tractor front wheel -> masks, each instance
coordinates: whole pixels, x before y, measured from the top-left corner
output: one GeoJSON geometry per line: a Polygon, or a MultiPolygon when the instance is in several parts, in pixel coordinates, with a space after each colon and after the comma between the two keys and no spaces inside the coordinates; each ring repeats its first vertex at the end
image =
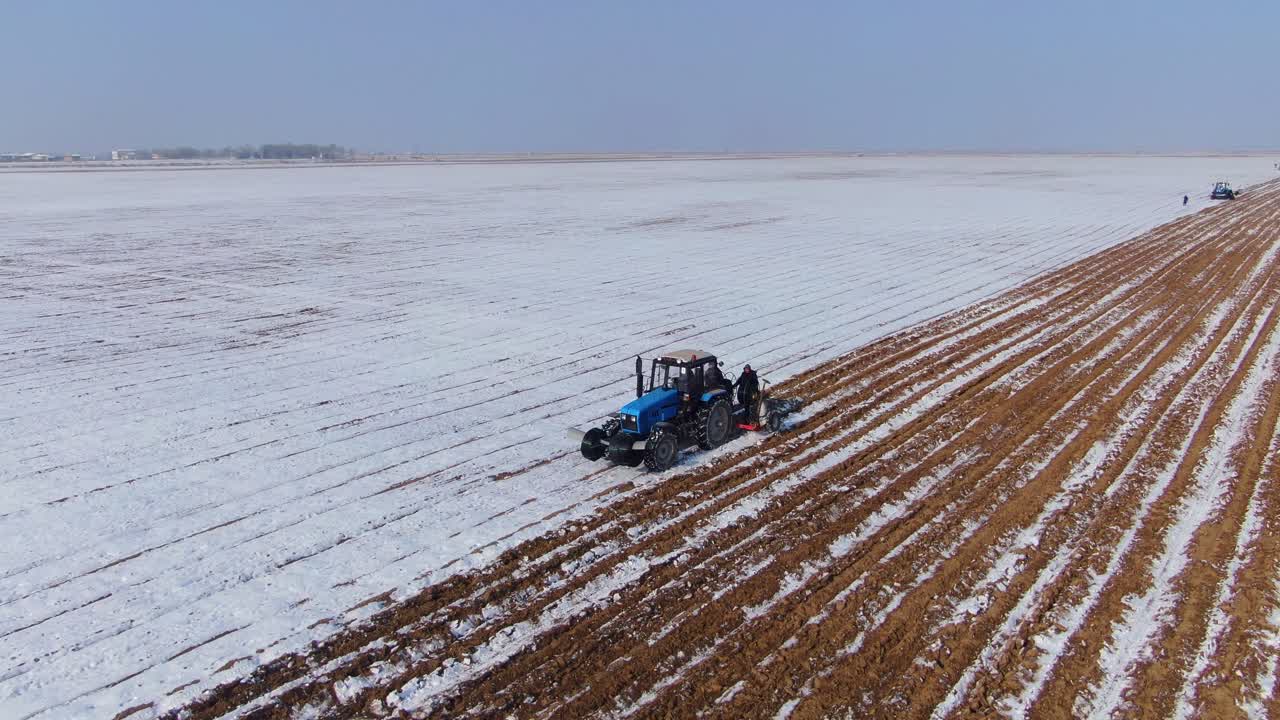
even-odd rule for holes
{"type": "Polygon", "coordinates": [[[644,451],[644,464],[650,470],[659,472],[668,469],[674,465],[678,455],[678,443],[675,434],[665,430],[657,430],[651,436],[644,451]]]}
{"type": "Polygon", "coordinates": [[[641,453],[631,449],[635,437],[619,431],[609,438],[607,454],[609,460],[617,464],[632,467],[639,465],[641,461],[641,453]]]}

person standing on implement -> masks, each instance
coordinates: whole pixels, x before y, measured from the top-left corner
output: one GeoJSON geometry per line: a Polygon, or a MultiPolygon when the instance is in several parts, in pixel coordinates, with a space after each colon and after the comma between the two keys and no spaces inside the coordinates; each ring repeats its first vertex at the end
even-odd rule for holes
{"type": "Polygon", "coordinates": [[[754,415],[755,413],[754,402],[759,390],[758,377],[749,364],[744,367],[741,374],[734,384],[738,392],[739,403],[746,408],[746,418],[748,425],[756,422],[754,415]]]}

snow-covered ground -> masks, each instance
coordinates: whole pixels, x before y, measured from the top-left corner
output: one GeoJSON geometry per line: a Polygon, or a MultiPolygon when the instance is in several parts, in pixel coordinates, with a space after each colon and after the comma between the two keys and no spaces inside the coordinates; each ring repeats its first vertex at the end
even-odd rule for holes
{"type": "Polygon", "coordinates": [[[1268,157],[975,157],[945,156],[177,171],[0,175],[0,629],[0,718],[106,717],[143,703],[167,709],[377,609],[378,602],[490,560],[507,547],[591,510],[627,486],[659,478],[583,461],[563,435],[565,426],[591,424],[629,397],[631,357],[680,345],[716,351],[734,373],[748,361],[774,381],[809,368],[884,334],[992,294],[1206,204],[1211,181],[1224,177],[1241,187],[1276,174],[1268,157]]]}

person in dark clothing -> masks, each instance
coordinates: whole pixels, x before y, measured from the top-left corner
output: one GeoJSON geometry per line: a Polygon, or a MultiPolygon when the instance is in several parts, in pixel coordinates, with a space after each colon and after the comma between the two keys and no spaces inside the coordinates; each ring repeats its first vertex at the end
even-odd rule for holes
{"type": "Polygon", "coordinates": [[[759,390],[758,376],[748,363],[734,385],[738,392],[739,403],[746,408],[746,419],[748,423],[754,423],[754,403],[759,390]]]}
{"type": "Polygon", "coordinates": [[[1184,195],[1183,202],[1183,206],[1187,205],[1189,199],[1187,195],[1184,195]]]}
{"type": "Polygon", "coordinates": [[[708,390],[715,389],[728,389],[722,373],[717,364],[713,364],[708,366],[705,372],[705,383],[708,390]]]}

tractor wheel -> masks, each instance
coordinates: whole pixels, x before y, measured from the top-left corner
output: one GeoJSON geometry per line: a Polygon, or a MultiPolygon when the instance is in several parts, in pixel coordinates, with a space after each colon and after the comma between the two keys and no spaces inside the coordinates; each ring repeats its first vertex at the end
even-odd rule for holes
{"type": "Polygon", "coordinates": [[[641,462],[641,454],[631,448],[635,437],[622,432],[617,432],[608,439],[607,456],[610,461],[616,464],[633,467],[641,462]]]}
{"type": "Polygon", "coordinates": [[[730,434],[732,418],[731,410],[727,401],[722,396],[701,409],[698,414],[696,432],[699,447],[705,450],[713,449],[727,441],[730,434]]]}
{"type": "Polygon", "coordinates": [[[651,436],[644,451],[643,460],[646,467],[652,471],[663,471],[673,466],[677,458],[679,449],[676,436],[672,433],[665,430],[657,430],[651,436]]]}
{"type": "Polygon", "coordinates": [[[596,461],[605,455],[607,448],[605,441],[605,432],[600,428],[592,428],[584,434],[580,447],[581,453],[583,457],[591,461],[596,461]]]}
{"type": "Polygon", "coordinates": [[[784,419],[782,413],[774,411],[768,414],[767,425],[770,431],[776,433],[782,431],[784,424],[784,419]]]}

